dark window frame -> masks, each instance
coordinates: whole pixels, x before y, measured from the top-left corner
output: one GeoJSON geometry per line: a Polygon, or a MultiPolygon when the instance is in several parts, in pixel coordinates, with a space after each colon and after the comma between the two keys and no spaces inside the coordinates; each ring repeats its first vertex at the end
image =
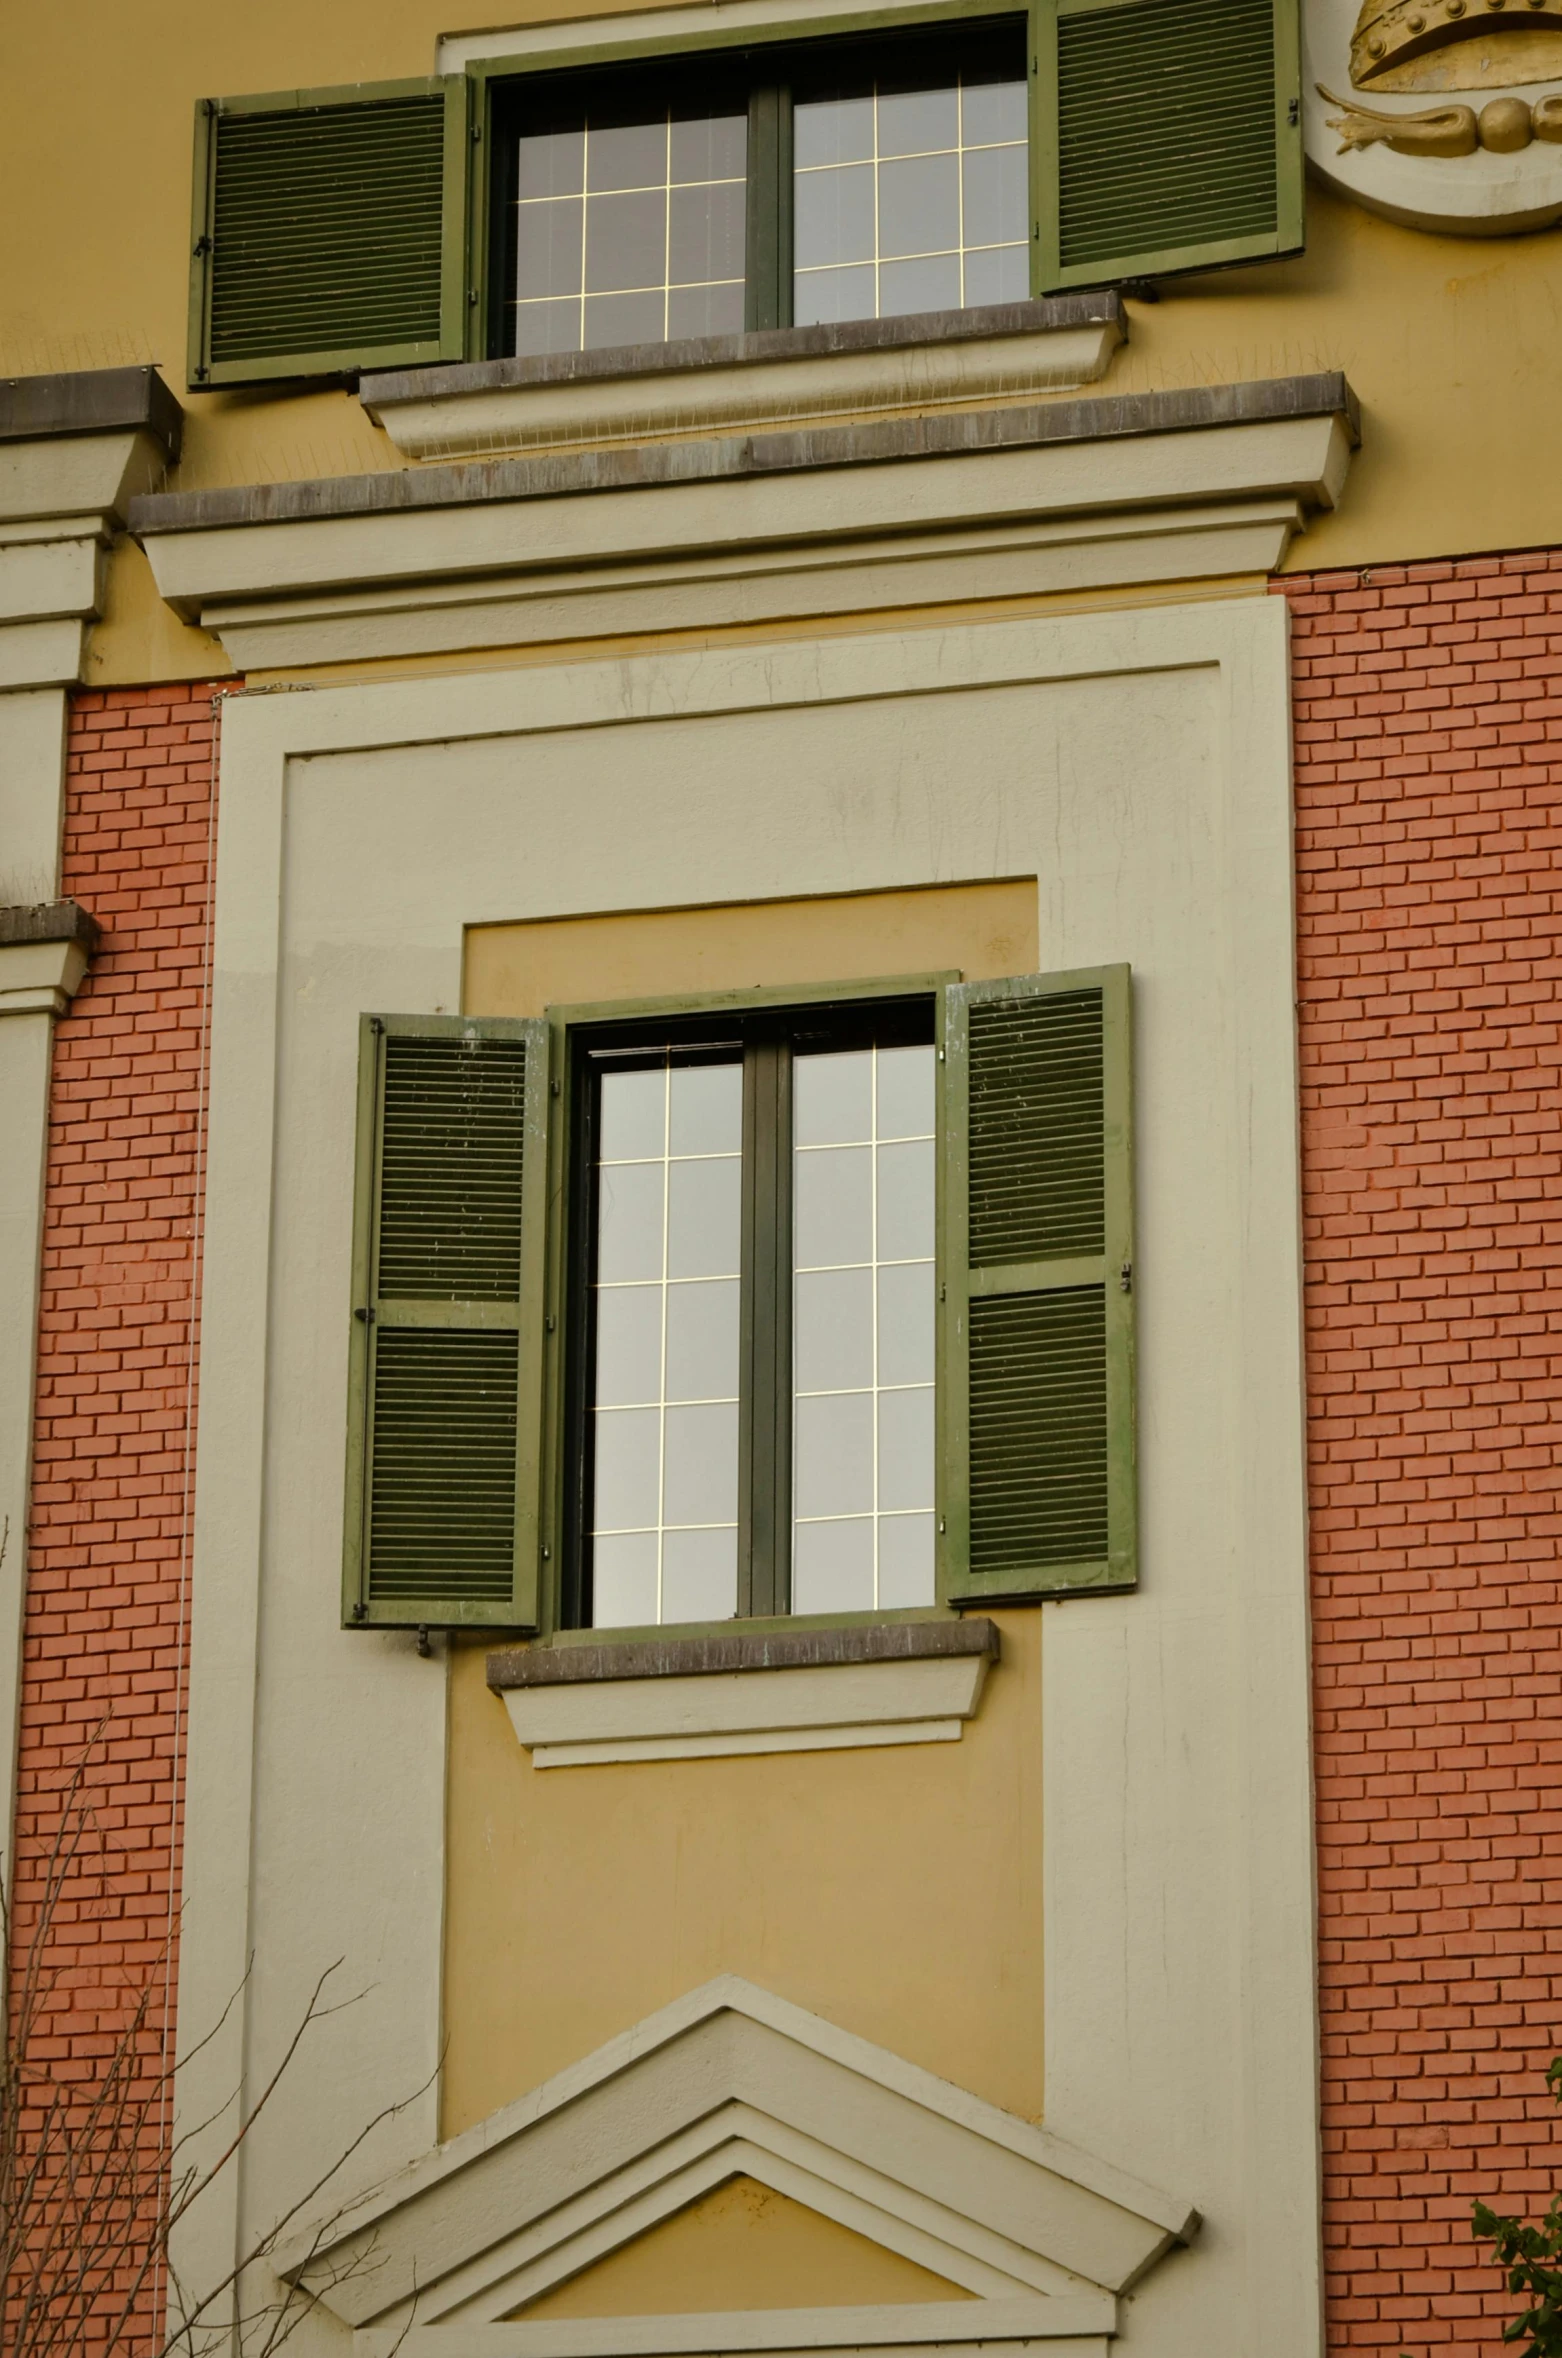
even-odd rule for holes
{"type": "Polygon", "coordinates": [[[880,44],[905,39],[937,50],[969,37],[1016,37],[1029,92],[1030,295],[1038,293],[1035,88],[1038,24],[1034,8],[994,6],[994,0],[953,0],[932,18],[926,8],[885,8],[860,17],[825,19],[807,30],[758,40],[748,32],[708,36],[685,51],[670,51],[665,40],[618,43],[527,58],[478,61],[467,69],[474,84],[476,136],[471,197],[474,308],[480,315],[472,351],[492,359],[511,357],[508,287],[515,281],[514,125],[541,77],[557,89],[609,80],[647,66],[687,80],[704,72],[714,82],[742,79],[749,84],[745,333],[792,326],[792,79],[800,65],[819,71],[837,62],[848,67],[880,44]]]}
{"type": "Polygon", "coordinates": [[[600,1074],[607,1057],[737,1047],[743,1070],[739,1379],[738,1620],[791,1618],[792,1478],[792,1183],[791,1066],[802,1041],[844,1048],[874,1045],[937,1045],[939,1018],[937,981],[918,986],[847,992],[821,999],[778,995],[772,1004],[564,1024],[562,1086],[568,1152],[561,1287],[564,1308],[560,1504],[559,1626],[577,1631],[593,1628],[588,1524],[592,1484],[596,1132],[600,1074]]]}

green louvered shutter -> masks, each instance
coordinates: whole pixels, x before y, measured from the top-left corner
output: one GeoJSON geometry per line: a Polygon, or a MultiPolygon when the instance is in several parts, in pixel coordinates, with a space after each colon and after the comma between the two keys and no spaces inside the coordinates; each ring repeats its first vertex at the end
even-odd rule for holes
{"type": "Polygon", "coordinates": [[[1033,182],[1040,287],[1045,291],[1195,270],[1299,250],[1303,243],[1303,169],[1297,0],[1038,0],[1033,182]]]}
{"type": "Polygon", "coordinates": [[[200,102],[197,107],[189,368],[192,389],[288,376],[324,375],[463,357],[466,322],[467,82],[454,77],[200,102]]]}
{"type": "Polygon", "coordinates": [[[941,1048],[943,1191],[941,1277],[940,1502],[941,1591],[949,1600],[1014,1599],[1132,1586],[1135,1572],[1130,1006],[1128,968],[946,987],[941,1048]]]}
{"type": "Polygon", "coordinates": [[[343,1614],[349,1626],[534,1626],[537,1618],[537,1512],[546,1182],[547,1030],[543,1022],[366,1016],[361,1031],[343,1614]]]}

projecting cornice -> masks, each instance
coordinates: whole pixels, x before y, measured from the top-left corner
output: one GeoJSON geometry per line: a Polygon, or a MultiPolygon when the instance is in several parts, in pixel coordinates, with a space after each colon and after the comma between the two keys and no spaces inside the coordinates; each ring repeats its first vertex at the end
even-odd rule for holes
{"type": "Polygon", "coordinates": [[[1309,513],[1337,502],[1359,432],[1355,400],[1342,374],[1327,374],[1123,397],[1044,402],[699,442],[682,441],[141,498],[130,513],[164,598],[210,630],[247,671],[933,604],[1270,572],[1309,513]]]}

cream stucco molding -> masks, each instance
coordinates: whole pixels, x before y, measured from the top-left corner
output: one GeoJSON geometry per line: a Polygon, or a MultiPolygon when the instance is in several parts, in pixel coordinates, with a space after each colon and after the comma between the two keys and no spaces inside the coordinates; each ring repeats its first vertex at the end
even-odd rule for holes
{"type": "Polygon", "coordinates": [[[217,635],[246,670],[948,602],[1270,571],[1309,513],[1338,501],[1356,434],[1354,398],[1340,375],[1072,402],[800,433],[445,467],[380,476],[140,499],[131,514],[164,598],[217,635]]]}
{"type": "MultiPolygon", "coordinates": [[[[423,2088],[440,2061],[447,1684],[406,1638],[341,1632],[336,1614],[357,1011],[459,1005],[464,927],[486,920],[687,905],[692,875],[712,902],[1028,873],[1039,876],[1041,957],[1058,967],[1134,957],[1144,1018],[1139,1100],[1146,1318],[1141,1390],[1147,1573],[1138,1596],[1041,1609],[1045,2002],[1046,2120],[1070,2142],[1190,2189],[1222,2221],[1220,2238],[1144,2281],[1133,2316],[1147,2347],[1307,2358],[1320,2334],[1285,602],[1262,596],[672,652],[233,697],[224,724],[180,2009],[182,2116],[194,2127],[279,2054],[318,1972],[337,1955],[365,2002],[334,2017],[319,2066],[289,2077],[257,2124],[242,2183],[221,2182],[186,2234],[186,2278],[213,2282],[385,2103],[423,2088]]],[[[425,2153],[436,2136],[434,2095],[420,2094],[363,2151],[366,2174],[425,2153]]],[[[470,2222],[497,2243],[514,2213],[470,2222]]]]}
{"type": "Polygon", "coordinates": [[[863,2040],[734,1976],[694,1991],[415,2167],[347,2221],[304,2230],[280,2268],[356,2329],[363,2358],[387,2357],[401,2334],[426,2358],[467,2350],[500,2358],[609,2358],[610,2352],[681,2353],[1022,2342],[1115,2332],[1115,2300],[1199,2225],[1196,2212],[863,2040]],[[758,2174],[966,2287],[973,2302],[535,2324],[514,2321],[514,2311],[738,2172],[758,2174]]]}
{"type": "Polygon", "coordinates": [[[522,1648],[489,1656],[488,1684],[501,1694],[517,1737],[540,1768],[957,1741],[977,1709],[999,1635],[990,1619],[973,1619],[754,1639],[522,1648]]]}
{"type": "MultiPolygon", "coordinates": [[[[757,37],[795,35],[805,38],[813,23],[873,12],[882,0],[684,0],[684,4],[632,11],[618,10],[443,36],[438,43],[436,71],[443,74],[461,72],[470,64],[513,57],[532,59],[603,44],[639,42],[672,48],[695,48],[717,30],[740,29],[757,37]]],[[[912,5],[936,18],[943,0],[912,0],[912,5]]]]}
{"type": "Polygon", "coordinates": [[[696,439],[721,434],[802,430],[841,421],[919,415],[1027,400],[1095,382],[1105,375],[1127,329],[1115,292],[928,317],[776,331],[666,346],[479,363],[366,377],[359,388],[363,405],[406,457],[430,461],[696,439]]]}

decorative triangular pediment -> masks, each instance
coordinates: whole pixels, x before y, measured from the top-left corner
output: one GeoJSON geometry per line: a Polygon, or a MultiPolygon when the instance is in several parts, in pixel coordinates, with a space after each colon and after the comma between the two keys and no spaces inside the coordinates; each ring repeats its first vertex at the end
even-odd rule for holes
{"type": "Polygon", "coordinates": [[[1116,2300],[1198,2224],[1194,2210],[907,2062],[733,1976],[692,1992],[427,2158],[355,2211],[299,2238],[277,2264],[354,2329],[358,2358],[690,2358],[714,2352],[811,2352],[1064,2340],[1072,2358],[1103,2351],[1116,2326],[1116,2300]],[[712,2198],[741,2183],[763,2190],[877,2249],[887,2266],[814,2279],[835,2289],[810,2305],[807,2268],[784,2305],[759,2267],[749,2296],[727,2308],[666,2308],[678,2271],[641,2270],[650,2307],[626,2314],[622,2294],[560,2301],[557,2288],[606,2281],[606,2263],[637,2250],[648,2260],[659,2230],[711,2213],[712,2198]]]}

